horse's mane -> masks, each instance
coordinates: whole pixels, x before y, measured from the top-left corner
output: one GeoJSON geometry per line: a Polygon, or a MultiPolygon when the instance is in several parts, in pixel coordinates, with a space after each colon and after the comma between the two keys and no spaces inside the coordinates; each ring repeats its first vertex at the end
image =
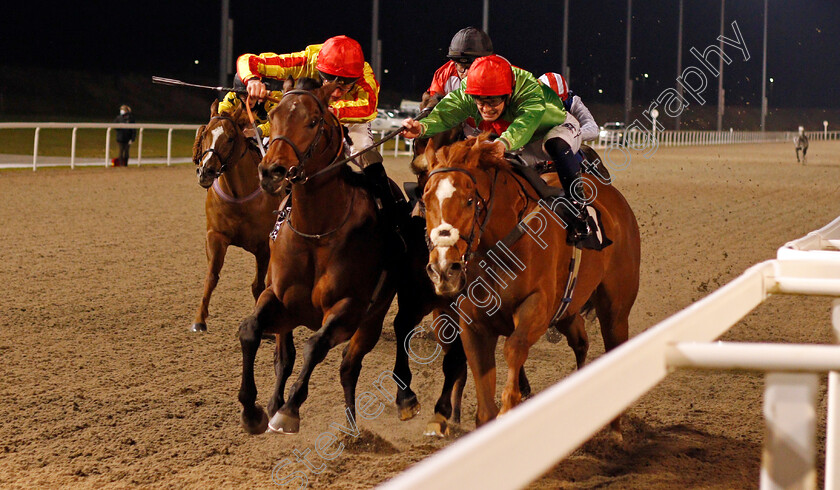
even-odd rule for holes
{"type": "Polygon", "coordinates": [[[444,167],[462,168],[468,170],[476,169],[481,170],[510,170],[510,165],[504,157],[503,148],[499,145],[489,142],[490,132],[483,132],[478,136],[469,138],[438,149],[427,148],[426,157],[430,162],[429,170],[444,167]],[[430,158],[429,152],[433,152],[433,157],[430,158]]]}

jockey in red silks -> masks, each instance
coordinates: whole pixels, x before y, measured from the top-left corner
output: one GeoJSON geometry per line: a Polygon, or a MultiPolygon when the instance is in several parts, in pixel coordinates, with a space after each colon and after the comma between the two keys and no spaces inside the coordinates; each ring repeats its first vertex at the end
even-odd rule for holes
{"type": "Polygon", "coordinates": [[[431,136],[454,127],[470,119],[479,131],[490,131],[499,135],[495,143],[503,145],[505,151],[516,151],[529,164],[550,159],[554,161],[557,172],[568,199],[576,209],[568,240],[574,242],[587,238],[590,233],[586,218],[584,195],[581,180],[581,169],[575,155],[580,145],[580,129],[574,116],[568,114],[558,94],[546,85],[540,84],[531,73],[513,66],[504,57],[492,55],[476,59],[469,70],[469,75],[458,90],[451,92],[441,100],[427,117],[420,121],[409,118],[403,122],[406,137],[431,136]]]}
{"type": "Polygon", "coordinates": [[[440,99],[450,92],[459,88],[462,80],[466,78],[470,66],[477,58],[493,54],[493,46],[490,37],[483,31],[474,27],[467,27],[457,32],[450,42],[447,55],[449,61],[438,69],[435,73],[431,85],[424,95],[424,100],[431,96],[440,99]]]}
{"type": "MultiPolygon", "coordinates": [[[[237,59],[237,75],[246,85],[249,95],[260,100],[270,94],[262,80],[268,78],[282,81],[289,77],[296,79],[306,77],[338,84],[331,96],[329,108],[347,128],[353,144],[347,151],[352,153],[374,144],[370,123],[377,115],[379,85],[370,66],[365,60],[361,45],[356,41],[344,35],[330,38],[322,44],[307,46],[303,51],[286,54],[264,53],[259,55],[245,54],[237,59]]],[[[398,225],[402,196],[394,196],[382,162],[382,156],[376,149],[359,156],[359,162],[372,185],[373,198],[380,204],[384,218],[393,226],[398,225]]]]}

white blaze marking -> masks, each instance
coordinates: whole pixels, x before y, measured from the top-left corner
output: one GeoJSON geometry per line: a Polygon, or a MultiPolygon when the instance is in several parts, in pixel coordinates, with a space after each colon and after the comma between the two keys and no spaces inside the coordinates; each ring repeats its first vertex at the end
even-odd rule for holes
{"type": "Polygon", "coordinates": [[[455,192],[455,188],[450,177],[446,177],[448,178],[441,180],[436,189],[435,194],[439,202],[439,206],[442,210],[444,201],[452,196],[455,192]]]}
{"type": "MultiPolygon", "coordinates": [[[[215,149],[215,145],[218,139],[224,132],[224,128],[220,125],[211,131],[212,139],[210,146],[211,149],[215,149]]],[[[205,156],[202,162],[202,165],[206,165],[206,164],[211,157],[213,153],[209,151],[205,156]]]]}

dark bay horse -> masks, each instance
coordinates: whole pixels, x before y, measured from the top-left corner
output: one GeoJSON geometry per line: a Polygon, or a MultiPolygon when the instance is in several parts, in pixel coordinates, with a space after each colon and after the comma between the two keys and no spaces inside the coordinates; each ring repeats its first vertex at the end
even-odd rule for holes
{"type": "Polygon", "coordinates": [[[217,285],[228,247],[232,245],[242,248],[256,257],[256,274],[251,286],[252,294],[256,300],[265,287],[265,279],[269,258],[269,235],[274,223],[273,211],[278,208],[279,198],[261,192],[257,167],[261,158],[257,149],[248,142],[243,133],[243,129],[249,121],[242,112],[242,105],[232,114],[218,112],[218,100],[211,107],[211,117],[208,123],[200,128],[194,144],[193,159],[196,165],[199,185],[208,189],[205,201],[206,225],[206,235],[205,248],[208,264],[202,299],[191,328],[193,332],[205,332],[211,294],[217,285]]]}
{"type": "MultiPolygon", "coordinates": [[[[430,170],[424,193],[430,254],[427,270],[438,294],[453,299],[458,311],[456,316],[466,356],[476,384],[478,408],[476,416],[477,426],[490,421],[499,413],[495,400],[496,377],[495,348],[500,335],[506,336],[504,351],[508,373],[502,400],[501,413],[507,412],[521,402],[520,373],[531,346],[545,334],[563,300],[574,249],[566,244],[566,230],[559,217],[553,219],[524,179],[514,172],[504,158],[501,145],[485,143],[487,136],[483,135],[437,149],[431,144],[424,153],[430,170]],[[499,245],[520,222],[531,231],[502,249],[499,245]]],[[[586,180],[597,193],[592,205],[601,213],[604,232],[614,243],[600,251],[586,249],[581,252],[579,273],[568,305],[555,325],[567,338],[581,367],[588,346],[581,311],[588,302],[594,305],[607,352],[628,339],[628,317],[638,291],[639,280],[640,240],[636,219],[625,199],[614,187],[587,176],[586,180]]],[[[620,426],[617,418],[612,425],[613,431],[620,436],[620,426]]]]}
{"type": "MultiPolygon", "coordinates": [[[[239,393],[243,426],[248,433],[260,433],[269,428],[274,432],[293,433],[299,430],[301,405],[308,396],[310,375],[332,347],[347,342],[340,367],[340,377],[348,419],[355,419],[355,390],[363,358],[375,345],[380,335],[383,321],[396,291],[396,281],[389,269],[392,251],[385,248],[387,228],[378,218],[370,194],[359,181],[359,176],[346,165],[337,163],[343,158],[343,131],[339,122],[327,107],[335,83],[311,90],[293,90],[288,81],[283,98],[270,113],[271,137],[267,153],[259,165],[261,184],[266,192],[274,194],[291,184],[292,211],[271,243],[271,255],[267,286],[258,299],[254,313],[241,322],[239,334],[243,358],[242,382],[239,393]],[[275,334],[278,340],[275,361],[276,385],[268,407],[271,420],[256,402],[257,393],[253,371],[255,358],[263,333],[275,334]],[[303,365],[285,400],[284,391],[296,357],[291,331],[302,324],[314,332],[303,348],[303,365]]],[[[397,403],[403,413],[414,414],[419,405],[411,388],[407,360],[404,355],[391,374],[398,379],[397,403]]],[[[407,333],[397,330],[398,345],[402,345],[407,333]]]]}

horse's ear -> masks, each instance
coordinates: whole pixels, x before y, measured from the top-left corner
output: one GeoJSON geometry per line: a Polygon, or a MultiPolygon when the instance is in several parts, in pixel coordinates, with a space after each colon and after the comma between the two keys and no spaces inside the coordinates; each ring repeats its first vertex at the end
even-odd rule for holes
{"type": "Polygon", "coordinates": [[[434,141],[430,139],[424,151],[423,156],[426,163],[425,171],[431,171],[433,166],[437,163],[436,156],[436,150],[435,146],[434,141]]]}
{"type": "Polygon", "coordinates": [[[238,104],[231,117],[239,126],[244,126],[249,125],[250,121],[246,114],[245,105],[246,102],[242,102],[244,103],[238,104]]]}
{"type": "Polygon", "coordinates": [[[210,116],[211,118],[219,115],[218,112],[219,101],[215,99],[211,105],[211,111],[210,116]]]}
{"type": "Polygon", "coordinates": [[[284,93],[294,88],[294,83],[295,83],[294,79],[290,76],[284,81],[283,87],[283,91],[284,93]]]}
{"type": "Polygon", "coordinates": [[[329,103],[331,95],[335,90],[337,86],[337,83],[327,83],[320,88],[315,90],[314,92],[325,106],[329,106],[329,103]]]}
{"type": "Polygon", "coordinates": [[[475,146],[480,148],[482,155],[488,155],[497,159],[504,159],[505,146],[499,140],[491,141],[489,139],[490,133],[484,133],[479,136],[475,146]]]}
{"type": "Polygon", "coordinates": [[[205,125],[201,125],[196,132],[196,137],[194,142],[193,151],[193,160],[196,164],[199,155],[201,151],[201,143],[204,130],[206,126],[205,125]]]}

